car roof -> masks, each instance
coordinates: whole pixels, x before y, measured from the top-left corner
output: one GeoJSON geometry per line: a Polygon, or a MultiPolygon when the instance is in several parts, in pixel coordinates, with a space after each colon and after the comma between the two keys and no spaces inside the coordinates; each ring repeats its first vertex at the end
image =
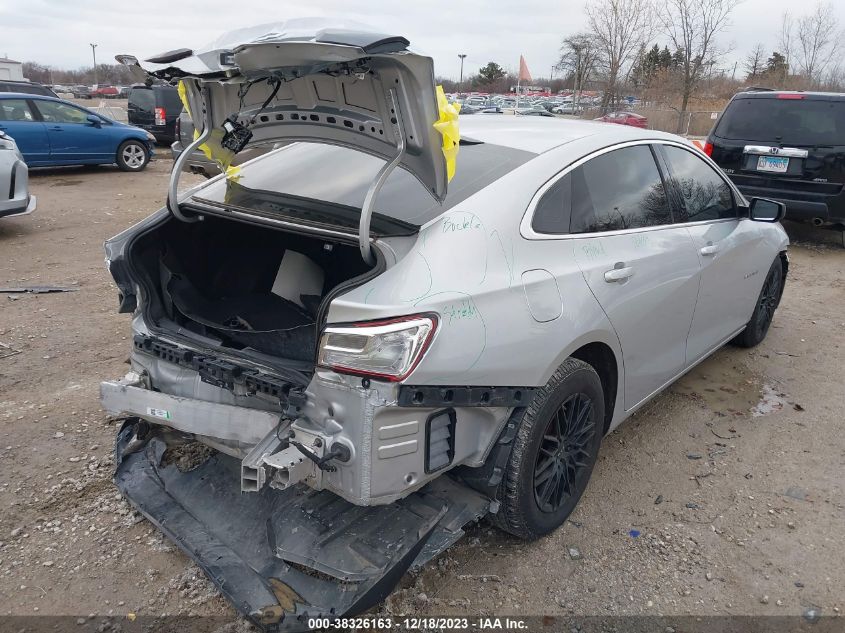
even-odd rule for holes
{"type": "Polygon", "coordinates": [[[25,85],[31,85],[35,86],[46,87],[45,85],[38,82],[33,82],[17,80],[5,79],[0,79],[0,83],[8,84],[25,85]]]}
{"type": "Polygon", "coordinates": [[[596,149],[620,142],[639,140],[685,140],[675,135],[651,130],[605,123],[579,120],[574,121],[561,118],[512,116],[492,117],[476,117],[471,116],[458,120],[462,138],[514,148],[539,154],[576,140],[591,138],[596,149]]]}
{"type": "Polygon", "coordinates": [[[0,99],[20,98],[31,99],[42,99],[56,101],[64,101],[63,99],[43,94],[8,92],[0,92],[0,99]]]}
{"type": "Polygon", "coordinates": [[[798,95],[811,98],[818,97],[828,99],[845,100],[845,93],[826,92],[778,90],[761,89],[751,89],[739,92],[733,97],[750,98],[778,98],[782,95],[798,95]]]}

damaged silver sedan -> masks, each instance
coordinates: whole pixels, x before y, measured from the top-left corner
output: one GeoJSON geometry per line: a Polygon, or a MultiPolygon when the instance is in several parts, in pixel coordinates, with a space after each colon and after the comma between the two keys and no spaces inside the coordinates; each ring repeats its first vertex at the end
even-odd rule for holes
{"type": "Polygon", "coordinates": [[[307,629],[309,618],[358,613],[382,601],[409,567],[422,565],[460,538],[464,525],[488,515],[502,528],[523,538],[536,538],[562,525],[587,486],[603,436],[663,388],[728,341],[751,347],[764,339],[781,295],[788,265],[781,204],[761,199],[748,202],[705,156],[677,136],[619,126],[530,118],[469,118],[461,123],[459,146],[454,146],[456,122],[438,101],[431,60],[411,52],[406,39],[305,20],[233,32],[203,51],[175,50],[142,63],[147,73],[181,84],[199,133],[182,157],[203,146],[226,172],[179,196],[180,163],[174,166],[167,207],[106,243],[109,267],[120,291],[120,310],[134,315],[131,371],[124,379],[102,383],[103,406],[127,419],[117,438],[117,485],[135,505],[198,562],[237,609],[262,626],[307,629]],[[207,460],[184,473],[166,456],[191,442],[207,446],[207,460]],[[236,168],[227,168],[238,151],[263,144],[278,147],[236,168]]]}

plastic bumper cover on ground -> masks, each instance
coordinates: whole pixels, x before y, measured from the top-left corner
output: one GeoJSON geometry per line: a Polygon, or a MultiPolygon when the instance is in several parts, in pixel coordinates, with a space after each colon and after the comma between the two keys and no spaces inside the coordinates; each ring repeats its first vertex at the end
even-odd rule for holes
{"type": "Polygon", "coordinates": [[[126,450],[134,442],[135,425],[127,421],[117,437],[115,482],[123,494],[202,568],[234,607],[266,630],[307,630],[309,618],[353,615],[374,606],[386,597],[409,567],[420,566],[462,537],[464,524],[482,517],[489,508],[489,500],[444,475],[413,495],[388,506],[363,507],[350,504],[329,492],[318,492],[296,487],[282,491],[266,488],[257,493],[240,493],[238,460],[218,454],[190,472],[180,472],[175,465],[163,466],[164,443],[155,437],[135,453],[126,450]]]}

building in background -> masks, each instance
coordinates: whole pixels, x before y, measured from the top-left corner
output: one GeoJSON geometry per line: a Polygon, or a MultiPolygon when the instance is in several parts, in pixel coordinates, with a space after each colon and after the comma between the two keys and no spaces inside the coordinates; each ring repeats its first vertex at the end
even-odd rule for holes
{"type": "Polygon", "coordinates": [[[0,57],[0,80],[24,81],[22,69],[22,63],[4,57],[0,57]]]}

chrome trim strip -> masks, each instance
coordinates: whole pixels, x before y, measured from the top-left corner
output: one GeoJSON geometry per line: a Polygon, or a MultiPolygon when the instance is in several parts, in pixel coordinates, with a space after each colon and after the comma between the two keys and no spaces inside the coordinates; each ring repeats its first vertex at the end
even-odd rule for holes
{"type": "Polygon", "coordinates": [[[755,145],[746,145],[743,151],[745,154],[760,155],[764,155],[778,157],[803,158],[807,158],[809,152],[805,149],[786,147],[767,146],[755,145]]]}
{"type": "Polygon", "coordinates": [[[677,147],[690,152],[706,162],[732,190],[738,207],[747,206],[747,201],[736,186],[722,171],[715,162],[694,146],[678,141],[670,141],[663,139],[641,139],[633,141],[628,141],[597,150],[575,161],[549,179],[533,196],[520,223],[520,235],[527,240],[548,240],[581,239],[652,231],[734,221],[742,217],[692,222],[683,222],[654,226],[598,232],[571,234],[547,234],[537,233],[532,226],[533,215],[539,201],[548,189],[555,185],[565,175],[592,159],[615,150],[642,145],[664,145],[677,147]]]}

